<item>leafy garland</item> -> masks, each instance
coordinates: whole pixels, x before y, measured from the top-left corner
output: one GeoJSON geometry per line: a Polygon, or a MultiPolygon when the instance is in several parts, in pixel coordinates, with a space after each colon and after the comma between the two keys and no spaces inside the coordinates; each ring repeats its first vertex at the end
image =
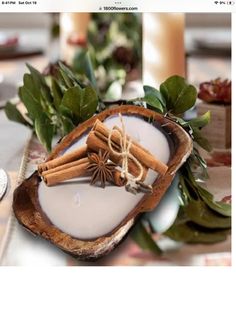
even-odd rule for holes
{"type": "MultiPolygon", "coordinates": [[[[201,136],[201,128],[208,124],[210,117],[210,112],[188,121],[183,118],[184,113],[195,105],[197,97],[197,91],[194,86],[187,84],[184,78],[177,76],[172,76],[160,85],[160,90],[144,85],[144,97],[130,100],[123,100],[106,102],[101,99],[93,71],[91,61],[88,54],[84,54],[83,60],[81,60],[86,78],[86,83],[80,81],[76,73],[62,63],[55,66],[53,75],[45,76],[31,66],[27,65],[30,73],[26,73],[23,80],[24,84],[19,90],[19,96],[27,110],[27,118],[23,116],[13,103],[7,102],[5,109],[5,113],[10,120],[18,122],[30,127],[34,130],[40,142],[50,151],[53,137],[56,133],[62,136],[67,134],[79,124],[111,105],[118,104],[130,104],[147,107],[163,115],[177,123],[192,137],[194,143],[210,152],[211,147],[207,139],[201,136]]],[[[175,222],[164,234],[172,239],[178,241],[192,243],[212,243],[225,240],[231,229],[231,205],[219,202],[215,202],[212,195],[199,184],[199,179],[207,178],[207,166],[195,144],[191,155],[179,171],[179,186],[181,193],[181,205],[175,222]]],[[[143,249],[151,251],[160,255],[161,251],[151,236],[155,231],[150,220],[148,220],[148,229],[142,218],[132,233],[133,238],[143,249]]]]}
{"type": "MultiPolygon", "coordinates": [[[[121,97],[122,87],[129,77],[138,76],[141,72],[142,46],[142,31],[141,14],[132,13],[128,14],[122,14],[118,15],[113,13],[101,14],[97,13],[93,13],[88,28],[88,37],[87,46],[91,57],[98,86],[103,99],[110,99],[110,95],[116,95],[116,99],[121,97]]],[[[86,50],[85,50],[80,47],[75,54],[73,61],[73,68],[83,79],[84,71],[81,61],[86,50]]]]}

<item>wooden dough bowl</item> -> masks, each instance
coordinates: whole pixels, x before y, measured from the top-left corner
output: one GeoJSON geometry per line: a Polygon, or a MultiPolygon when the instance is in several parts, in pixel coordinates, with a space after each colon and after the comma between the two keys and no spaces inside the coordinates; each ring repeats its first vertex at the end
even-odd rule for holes
{"type": "Polygon", "coordinates": [[[164,132],[171,133],[171,141],[173,141],[173,152],[168,164],[168,171],[164,176],[158,177],[153,184],[153,194],[145,194],[135,207],[130,209],[129,213],[119,225],[110,233],[96,239],[87,241],[74,238],[60,230],[49,222],[43,213],[38,198],[38,187],[41,179],[37,172],[23,182],[14,192],[13,207],[15,215],[20,224],[37,236],[40,236],[49,241],[64,251],[81,260],[95,260],[103,256],[108,253],[118,245],[134,224],[141,213],[149,211],[155,208],[171,183],[177,171],[186,160],[191,152],[192,148],[192,141],[188,134],[177,124],[157,113],[142,107],[127,105],[116,106],[106,110],[81,124],[70,133],[62,139],[49,156],[47,160],[54,159],[73,143],[92,128],[96,119],[104,120],[109,116],[118,114],[139,116],[153,121],[163,126],[164,132]]]}

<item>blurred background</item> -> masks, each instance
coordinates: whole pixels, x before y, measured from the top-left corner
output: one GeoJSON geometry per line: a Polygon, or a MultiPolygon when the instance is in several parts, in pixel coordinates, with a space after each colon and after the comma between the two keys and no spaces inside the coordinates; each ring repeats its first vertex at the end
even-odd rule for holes
{"type": "MultiPolygon", "coordinates": [[[[143,95],[143,85],[150,85],[157,88],[167,78],[172,75],[182,75],[199,90],[201,83],[219,78],[231,80],[231,14],[201,13],[146,13],[142,14],[136,13],[71,13],[7,14],[0,14],[0,109],[4,106],[6,100],[17,95],[17,87],[21,82],[26,69],[25,63],[28,62],[38,69],[46,73],[54,70],[52,64],[61,59],[74,70],[81,79],[85,79],[81,65],[84,61],[85,52],[89,51],[101,97],[105,100],[132,99],[143,95]]],[[[217,148],[229,148],[231,144],[231,111],[229,107],[221,111],[211,105],[213,130],[206,128],[211,142],[217,148]],[[223,138],[219,141],[220,134],[215,135],[215,125],[223,114],[222,129],[223,138]]],[[[199,113],[206,112],[209,108],[199,105],[186,114],[190,118],[199,113]]],[[[217,82],[215,88],[224,91],[226,83],[217,82]]],[[[204,94],[209,92],[204,90],[204,94]]]]}
{"type": "MultiPolygon", "coordinates": [[[[1,74],[11,81],[13,66],[9,64],[9,59],[18,59],[14,72],[14,81],[21,81],[25,61],[37,64],[41,67],[60,58],[70,63],[81,48],[87,47],[91,54],[99,82],[101,90],[106,90],[115,81],[124,86],[127,82],[141,80],[143,70],[144,83],[158,86],[161,80],[172,74],[186,74],[188,80],[194,84],[217,77],[231,78],[231,14],[163,14],[154,13],[141,15],[133,13],[127,14],[82,14],[36,14],[5,14],[0,14],[0,60],[1,74]],[[40,61],[39,56],[44,57],[40,61]],[[144,53],[142,59],[142,48],[144,53]],[[174,52],[171,47],[175,47],[174,52]],[[2,72],[6,69],[6,73],[2,72]]],[[[115,88],[119,89],[118,83],[115,88]]]]}

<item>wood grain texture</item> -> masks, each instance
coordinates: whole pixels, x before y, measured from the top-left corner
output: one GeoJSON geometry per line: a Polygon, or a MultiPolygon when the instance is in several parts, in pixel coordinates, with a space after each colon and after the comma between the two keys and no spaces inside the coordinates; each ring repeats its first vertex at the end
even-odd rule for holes
{"type": "Polygon", "coordinates": [[[170,136],[173,143],[174,150],[171,158],[168,164],[168,172],[163,176],[159,176],[153,184],[153,194],[144,196],[117,227],[110,233],[96,239],[87,241],[74,238],[53,226],[43,213],[38,200],[38,187],[41,179],[37,172],[23,182],[14,192],[13,208],[17,219],[23,226],[34,234],[40,236],[54,244],[64,251],[82,260],[94,260],[107,254],[118,245],[133,225],[141,213],[149,211],[155,208],[171,183],[177,171],[186,160],[191,152],[192,148],[192,141],[187,133],[177,124],[159,114],[147,109],[141,107],[129,105],[116,106],[111,109],[106,110],[83,123],[62,139],[49,156],[47,160],[51,160],[62,154],[64,150],[75,142],[83,135],[89,132],[97,119],[103,121],[108,117],[120,113],[124,115],[134,115],[149,118],[163,126],[164,131],[171,134],[170,136]]]}

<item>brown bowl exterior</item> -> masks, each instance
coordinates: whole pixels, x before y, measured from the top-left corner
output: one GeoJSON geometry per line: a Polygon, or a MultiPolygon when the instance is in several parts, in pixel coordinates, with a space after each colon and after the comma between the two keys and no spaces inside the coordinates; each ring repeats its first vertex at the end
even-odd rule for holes
{"type": "Polygon", "coordinates": [[[171,133],[171,139],[174,144],[174,153],[168,164],[168,170],[164,177],[158,177],[153,184],[153,195],[146,194],[130,212],[120,224],[110,233],[97,239],[86,241],[74,238],[58,229],[50,223],[43,213],[38,200],[38,187],[41,180],[37,172],[23,182],[14,192],[13,207],[15,215],[21,225],[30,231],[50,241],[64,251],[82,260],[93,260],[103,256],[111,251],[124,237],[128,232],[140,214],[144,212],[150,211],[155,208],[171,183],[177,171],[186,160],[192,151],[192,141],[188,134],[179,125],[157,113],[145,108],[131,105],[124,105],[115,107],[106,110],[81,124],[70,133],[62,139],[49,156],[47,160],[53,159],[60,155],[64,150],[75,142],[83,135],[91,129],[97,119],[103,121],[108,117],[120,113],[126,115],[134,115],[139,116],[156,121],[159,125],[164,125],[163,128],[167,133],[171,133]]]}

